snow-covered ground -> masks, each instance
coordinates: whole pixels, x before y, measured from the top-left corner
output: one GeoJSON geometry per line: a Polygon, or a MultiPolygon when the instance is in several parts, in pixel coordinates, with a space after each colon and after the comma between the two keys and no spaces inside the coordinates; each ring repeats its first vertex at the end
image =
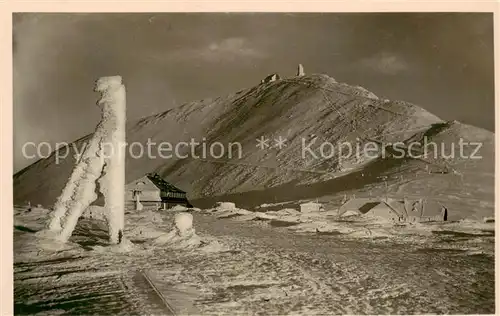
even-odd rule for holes
{"type": "Polygon", "coordinates": [[[173,233],[173,216],[181,210],[159,213],[151,211],[126,214],[126,243],[120,246],[108,246],[106,223],[94,218],[82,218],[68,244],[56,246],[49,243],[41,232],[48,214],[45,209],[15,210],[15,309],[18,314],[165,314],[224,314],[228,315],[269,314],[329,314],[494,313],[494,259],[492,252],[494,241],[493,224],[468,221],[443,224],[397,227],[374,221],[333,221],[333,214],[302,214],[290,209],[266,213],[241,210],[193,210],[194,231],[183,236],[173,233]]]}
{"type": "Polygon", "coordinates": [[[463,220],[458,221],[420,223],[392,223],[379,218],[373,218],[354,215],[338,217],[336,209],[324,211],[317,211],[304,213],[292,208],[286,208],[276,211],[266,211],[262,208],[257,208],[258,211],[253,212],[235,207],[223,208],[206,209],[202,212],[211,214],[219,218],[230,218],[237,221],[247,221],[271,227],[285,227],[289,230],[299,233],[314,233],[328,235],[338,235],[337,239],[350,240],[365,239],[372,243],[384,243],[390,240],[391,243],[431,244],[436,248],[456,248],[466,251],[494,256],[494,221],[463,220]],[[444,240],[451,243],[443,243],[444,240]]]}

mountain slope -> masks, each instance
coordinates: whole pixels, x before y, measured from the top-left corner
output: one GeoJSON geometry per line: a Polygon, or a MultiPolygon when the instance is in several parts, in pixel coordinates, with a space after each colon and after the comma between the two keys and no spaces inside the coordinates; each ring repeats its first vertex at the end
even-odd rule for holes
{"type": "MultiPolygon", "coordinates": [[[[152,157],[133,158],[129,153],[127,158],[126,171],[127,181],[131,181],[148,172],[157,171],[171,182],[190,193],[189,197],[204,206],[222,198],[231,199],[249,208],[267,202],[276,202],[323,197],[322,200],[333,201],[343,194],[380,194],[413,195],[439,199],[462,207],[456,215],[479,217],[493,212],[494,137],[492,133],[456,122],[445,122],[416,105],[399,101],[382,100],[363,88],[340,83],[325,75],[312,75],[263,84],[223,97],[192,102],[140,120],[128,125],[127,132],[128,149],[138,153],[138,146],[130,145],[137,141],[147,148],[148,139],[153,143],[167,142],[174,146],[180,142],[198,141],[210,145],[218,141],[226,148],[224,157],[200,159],[193,157],[203,155],[203,146],[198,146],[193,153],[184,145],[181,153],[189,155],[186,159],[158,157],[155,145],[152,157]],[[362,146],[369,142],[380,144],[401,142],[407,145],[413,141],[422,142],[425,136],[448,148],[457,147],[459,138],[484,142],[482,149],[483,159],[474,162],[455,157],[446,160],[438,158],[415,159],[375,158],[364,153],[340,159],[337,144],[345,142],[362,146]],[[269,138],[268,145],[275,145],[274,138],[286,139],[286,147],[258,149],[256,140],[262,137],[269,138]],[[236,142],[241,144],[241,157],[237,156],[237,147],[233,146],[233,156],[228,159],[227,148],[236,142]],[[432,172],[444,169],[454,171],[444,174],[432,172]],[[311,151],[302,151],[308,144],[311,151]],[[472,206],[464,210],[463,205],[472,206]]],[[[14,175],[14,200],[19,203],[29,200],[33,203],[53,204],[70,174],[75,161],[71,154],[57,165],[54,154],[49,158],[38,161],[14,175]]],[[[87,136],[74,142],[78,149],[90,137],[87,136]]]]}

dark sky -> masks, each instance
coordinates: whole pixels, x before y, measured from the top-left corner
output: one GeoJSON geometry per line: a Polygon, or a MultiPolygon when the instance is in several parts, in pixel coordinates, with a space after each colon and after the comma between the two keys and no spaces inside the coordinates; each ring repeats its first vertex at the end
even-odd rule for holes
{"type": "Polygon", "coordinates": [[[338,13],[312,14],[228,13],[186,14],[177,13],[157,14],[49,14],[25,13],[13,15],[14,75],[14,171],[32,162],[22,157],[21,147],[24,143],[71,141],[93,131],[101,113],[95,104],[98,97],[92,90],[94,80],[101,76],[122,75],[127,88],[128,119],[132,119],[159,112],[188,101],[228,94],[254,85],[269,73],[278,72],[283,76],[294,76],[298,62],[304,65],[306,73],[326,73],[338,81],[365,87],[380,97],[403,100],[418,104],[444,119],[454,119],[494,131],[493,15],[489,13],[369,13],[362,14],[338,13]]]}

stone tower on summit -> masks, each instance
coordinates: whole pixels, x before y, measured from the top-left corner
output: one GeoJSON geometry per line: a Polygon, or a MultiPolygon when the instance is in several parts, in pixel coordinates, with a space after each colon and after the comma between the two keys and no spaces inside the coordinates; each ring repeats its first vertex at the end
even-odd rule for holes
{"type": "Polygon", "coordinates": [[[298,66],[297,73],[297,77],[300,77],[305,75],[304,68],[302,64],[299,64],[298,66]]]}

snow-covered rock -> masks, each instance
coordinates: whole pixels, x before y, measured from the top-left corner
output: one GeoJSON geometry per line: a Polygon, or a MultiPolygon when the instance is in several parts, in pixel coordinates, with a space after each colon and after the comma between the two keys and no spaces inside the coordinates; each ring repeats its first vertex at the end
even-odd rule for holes
{"type": "Polygon", "coordinates": [[[234,208],[236,209],[225,210],[227,209],[225,209],[218,211],[215,212],[217,218],[224,218],[251,214],[254,213],[244,209],[234,208]]]}
{"type": "Polygon", "coordinates": [[[171,248],[178,249],[189,249],[198,247],[201,243],[200,236],[196,235],[195,230],[193,226],[193,216],[189,213],[184,212],[175,214],[173,221],[174,226],[172,230],[168,233],[164,233],[157,237],[153,242],[154,245],[163,245],[171,248]]]}
{"type": "Polygon", "coordinates": [[[184,212],[188,210],[188,208],[184,206],[180,205],[175,205],[175,206],[167,210],[167,211],[180,212],[184,212]]]}
{"type": "Polygon", "coordinates": [[[193,215],[189,213],[179,213],[175,215],[174,220],[175,225],[180,235],[184,235],[186,234],[193,229],[193,215]]]}
{"type": "Polygon", "coordinates": [[[323,207],[321,203],[309,202],[305,203],[300,204],[300,212],[303,213],[315,212],[319,212],[323,210],[323,207]]]}
{"type": "Polygon", "coordinates": [[[175,228],[168,233],[166,233],[161,235],[153,241],[153,245],[161,245],[169,247],[175,249],[189,249],[199,247],[201,244],[201,238],[195,233],[194,229],[187,230],[182,235],[177,228],[175,228]]]}
{"type": "Polygon", "coordinates": [[[215,206],[216,209],[221,210],[232,210],[236,208],[236,207],[235,203],[229,202],[217,202],[215,206]]]}
{"type": "Polygon", "coordinates": [[[280,216],[298,215],[300,215],[300,212],[294,209],[290,208],[287,208],[276,211],[270,211],[266,213],[269,214],[280,216]]]}
{"type": "Polygon", "coordinates": [[[255,217],[259,219],[270,220],[274,219],[278,219],[278,216],[274,215],[272,215],[262,212],[254,212],[255,217]]]}

